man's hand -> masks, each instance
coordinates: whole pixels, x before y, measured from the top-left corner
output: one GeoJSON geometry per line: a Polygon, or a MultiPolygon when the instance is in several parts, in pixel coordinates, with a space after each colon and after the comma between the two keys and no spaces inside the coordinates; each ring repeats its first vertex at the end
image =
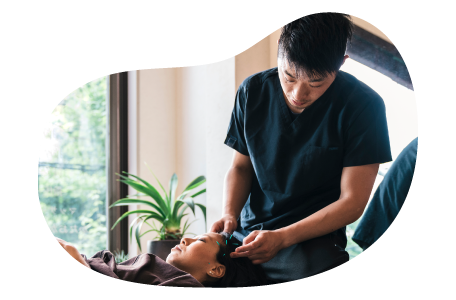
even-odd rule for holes
{"type": "Polygon", "coordinates": [[[281,233],[274,231],[252,231],[243,241],[243,245],[237,248],[236,251],[231,253],[230,258],[247,257],[251,260],[253,264],[259,264],[264,263],[272,259],[283,247],[283,239],[281,233]]]}
{"type": "Polygon", "coordinates": [[[237,227],[237,221],[235,217],[231,215],[224,215],[221,219],[215,222],[212,226],[210,232],[221,232],[223,231],[232,234],[233,232],[237,227]]]}

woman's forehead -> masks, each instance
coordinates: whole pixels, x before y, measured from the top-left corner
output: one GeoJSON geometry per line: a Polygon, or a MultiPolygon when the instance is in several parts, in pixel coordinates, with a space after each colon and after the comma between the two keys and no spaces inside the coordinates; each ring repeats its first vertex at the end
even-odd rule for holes
{"type": "Polygon", "coordinates": [[[216,241],[220,241],[222,240],[222,236],[220,234],[216,233],[207,233],[203,234],[196,237],[207,237],[215,242],[216,241]]]}

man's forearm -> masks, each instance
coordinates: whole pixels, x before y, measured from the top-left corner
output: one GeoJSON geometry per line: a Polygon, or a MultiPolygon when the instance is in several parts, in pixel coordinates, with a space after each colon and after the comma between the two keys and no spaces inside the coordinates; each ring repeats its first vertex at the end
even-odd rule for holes
{"type": "Polygon", "coordinates": [[[330,233],[344,226],[351,224],[359,218],[364,210],[365,206],[364,202],[361,203],[349,198],[342,198],[302,220],[285,227],[275,230],[282,234],[283,243],[282,247],[285,248],[298,243],[330,233]]]}
{"type": "Polygon", "coordinates": [[[231,167],[228,171],[225,177],[223,196],[223,215],[231,215],[238,219],[241,211],[245,204],[250,193],[250,191],[253,173],[250,169],[244,168],[235,167],[231,167]]]}

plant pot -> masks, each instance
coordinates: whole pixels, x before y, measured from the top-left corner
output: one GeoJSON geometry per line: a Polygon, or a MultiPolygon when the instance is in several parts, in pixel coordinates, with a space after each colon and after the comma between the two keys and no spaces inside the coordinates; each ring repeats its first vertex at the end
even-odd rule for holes
{"type": "Polygon", "coordinates": [[[167,256],[168,256],[171,251],[172,248],[180,243],[180,240],[169,240],[153,241],[149,240],[148,242],[147,240],[147,252],[153,254],[166,261],[167,256]]]}

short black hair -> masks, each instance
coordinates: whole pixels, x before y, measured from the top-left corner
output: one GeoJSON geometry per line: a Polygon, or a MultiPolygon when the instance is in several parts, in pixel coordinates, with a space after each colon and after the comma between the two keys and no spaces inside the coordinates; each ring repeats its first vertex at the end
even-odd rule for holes
{"type": "Polygon", "coordinates": [[[238,287],[259,286],[268,284],[268,280],[264,271],[260,265],[254,265],[249,258],[245,257],[235,258],[230,258],[230,253],[235,251],[236,248],[242,245],[240,241],[230,234],[226,232],[219,232],[223,239],[223,241],[220,245],[220,251],[217,253],[216,258],[219,263],[225,266],[225,275],[217,281],[212,283],[204,282],[203,285],[213,287],[238,287]]]}
{"type": "Polygon", "coordinates": [[[295,69],[297,77],[304,73],[310,77],[325,77],[334,72],[338,71],[342,64],[347,46],[347,42],[351,40],[354,26],[350,16],[346,14],[334,13],[319,13],[306,16],[298,19],[284,26],[282,29],[279,41],[278,52],[279,58],[285,58],[290,66],[295,69]]]}

